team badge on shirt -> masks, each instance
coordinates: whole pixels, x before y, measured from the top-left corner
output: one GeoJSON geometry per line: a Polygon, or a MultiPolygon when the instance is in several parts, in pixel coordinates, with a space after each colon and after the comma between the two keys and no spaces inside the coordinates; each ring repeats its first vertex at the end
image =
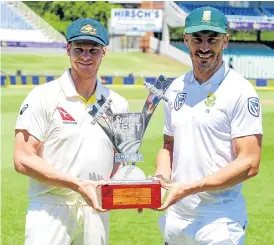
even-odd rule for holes
{"type": "Polygon", "coordinates": [[[174,107],[177,112],[183,105],[186,99],[186,95],[188,94],[184,93],[178,93],[175,99],[174,106],[174,107]]]}
{"type": "Polygon", "coordinates": [[[216,99],[216,95],[215,97],[214,93],[208,93],[208,95],[205,101],[206,106],[210,107],[214,106],[216,102],[215,103],[216,99]]]}
{"type": "Polygon", "coordinates": [[[248,99],[248,109],[251,115],[256,116],[254,117],[258,117],[260,114],[260,110],[259,99],[255,97],[251,97],[249,98],[248,99]]]}

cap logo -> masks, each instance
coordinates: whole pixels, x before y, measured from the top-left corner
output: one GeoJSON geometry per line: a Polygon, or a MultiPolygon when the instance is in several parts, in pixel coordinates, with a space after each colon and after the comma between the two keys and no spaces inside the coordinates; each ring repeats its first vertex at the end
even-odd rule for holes
{"type": "Polygon", "coordinates": [[[95,29],[92,25],[88,24],[84,26],[83,26],[80,31],[83,33],[87,33],[92,35],[96,35],[96,27],[95,29]]]}
{"type": "Polygon", "coordinates": [[[202,22],[203,21],[205,21],[206,22],[211,20],[211,11],[207,11],[209,10],[203,12],[202,22]]]}

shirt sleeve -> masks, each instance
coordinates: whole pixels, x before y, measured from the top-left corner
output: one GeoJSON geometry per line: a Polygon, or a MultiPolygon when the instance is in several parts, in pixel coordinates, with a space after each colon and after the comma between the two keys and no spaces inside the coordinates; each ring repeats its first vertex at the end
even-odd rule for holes
{"type": "Polygon", "coordinates": [[[129,112],[129,104],[127,100],[125,103],[125,107],[124,112],[127,113],[129,112]]]}
{"type": "MultiPolygon", "coordinates": [[[[171,122],[171,109],[170,102],[165,102],[164,105],[164,125],[163,134],[170,136],[173,136],[173,134],[171,122]]],[[[168,93],[167,94],[168,96],[168,93]]]]}
{"type": "Polygon", "coordinates": [[[16,123],[15,129],[27,130],[28,132],[42,142],[45,138],[47,127],[48,122],[47,117],[47,111],[45,107],[46,102],[44,104],[41,95],[39,96],[34,89],[26,98],[22,104],[20,108],[16,123]]]}
{"type": "Polygon", "coordinates": [[[257,134],[263,134],[262,123],[262,113],[259,98],[253,86],[251,89],[247,89],[244,93],[242,93],[234,108],[232,112],[231,125],[231,137],[233,138],[257,134]]]}

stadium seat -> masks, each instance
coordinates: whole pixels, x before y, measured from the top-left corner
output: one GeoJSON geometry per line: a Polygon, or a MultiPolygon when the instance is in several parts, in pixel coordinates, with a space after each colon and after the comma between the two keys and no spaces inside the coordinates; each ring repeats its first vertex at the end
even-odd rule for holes
{"type": "Polygon", "coordinates": [[[19,29],[30,29],[28,30],[34,29],[34,28],[15,12],[13,9],[8,6],[8,4],[1,2],[1,15],[0,28],[19,29]]]}
{"type": "Polygon", "coordinates": [[[271,17],[273,17],[274,15],[274,7],[273,9],[269,8],[262,8],[263,13],[268,16],[271,17]]]}
{"type": "Polygon", "coordinates": [[[111,76],[106,76],[104,77],[105,83],[106,84],[112,84],[113,82],[113,77],[111,76]]]}
{"type": "MultiPolygon", "coordinates": [[[[259,78],[266,79],[273,79],[274,75],[273,65],[274,63],[274,50],[267,46],[263,44],[253,43],[230,43],[227,49],[224,50],[224,59],[228,65],[229,59],[232,58],[233,60],[233,68],[247,78],[255,79],[259,78]]],[[[189,54],[189,50],[186,47],[183,42],[170,42],[173,46],[189,54]]]]}
{"type": "Polygon", "coordinates": [[[33,29],[9,29],[3,28],[5,29],[1,29],[1,41],[16,42],[24,42],[51,43],[52,41],[49,37],[45,36],[43,32],[41,30],[33,29]]]}
{"type": "Polygon", "coordinates": [[[50,82],[54,80],[55,79],[54,76],[46,76],[46,82],[50,82]]]}
{"type": "MultiPolygon", "coordinates": [[[[262,15],[258,8],[248,8],[238,7],[222,6],[214,5],[214,7],[218,9],[227,15],[235,15],[254,16],[262,16],[262,15]]],[[[188,13],[189,12],[198,7],[208,6],[210,4],[190,4],[186,2],[182,2],[176,1],[175,3],[183,10],[188,13]]]]}

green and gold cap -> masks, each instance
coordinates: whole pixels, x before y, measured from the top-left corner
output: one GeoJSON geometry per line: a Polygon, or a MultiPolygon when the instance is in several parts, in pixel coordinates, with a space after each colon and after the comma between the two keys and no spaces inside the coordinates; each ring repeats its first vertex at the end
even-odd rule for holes
{"type": "Polygon", "coordinates": [[[98,43],[103,46],[107,46],[109,43],[109,38],[108,33],[105,27],[99,22],[93,19],[87,18],[80,18],[71,23],[67,29],[66,34],[66,38],[67,42],[70,42],[78,40],[90,40],[95,42],[98,43]]]}
{"type": "Polygon", "coordinates": [[[227,33],[227,19],[225,15],[219,10],[215,8],[207,6],[208,7],[203,7],[197,8],[190,12],[185,21],[185,34],[189,34],[202,31],[212,31],[225,34],[227,33]]]}

